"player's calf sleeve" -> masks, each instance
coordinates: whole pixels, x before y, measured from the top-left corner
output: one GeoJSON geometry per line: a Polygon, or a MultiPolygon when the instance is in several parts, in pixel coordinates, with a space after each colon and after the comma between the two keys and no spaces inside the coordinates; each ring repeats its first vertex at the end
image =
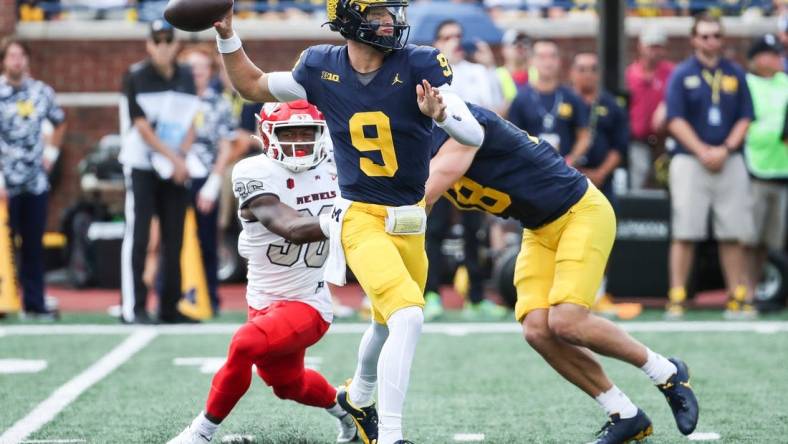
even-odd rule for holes
{"type": "Polygon", "coordinates": [[[382,347],[383,347],[389,334],[388,326],[373,321],[365,332],[360,343],[358,357],[358,364],[348,391],[351,402],[357,406],[366,406],[371,404],[374,391],[377,380],[377,366],[382,347]]]}
{"type": "Polygon", "coordinates": [[[213,378],[205,410],[211,418],[221,421],[228,415],[238,401],[248,389],[251,383],[253,362],[262,357],[267,349],[267,339],[264,333],[251,323],[245,323],[234,335],[229,348],[228,357],[226,362],[213,378]]]}
{"type": "Polygon", "coordinates": [[[288,384],[282,385],[277,385],[273,387],[274,394],[282,399],[288,399],[305,405],[324,408],[328,408],[335,404],[336,393],[336,389],[328,383],[324,377],[319,373],[310,369],[306,369],[303,374],[302,377],[288,384]]]}
{"type": "Polygon", "coordinates": [[[414,306],[402,309],[392,314],[388,321],[389,336],[382,349],[378,363],[379,395],[379,443],[384,444],[391,443],[403,438],[401,421],[405,398],[409,383],[410,369],[422,328],[424,319],[422,309],[414,306]]]}

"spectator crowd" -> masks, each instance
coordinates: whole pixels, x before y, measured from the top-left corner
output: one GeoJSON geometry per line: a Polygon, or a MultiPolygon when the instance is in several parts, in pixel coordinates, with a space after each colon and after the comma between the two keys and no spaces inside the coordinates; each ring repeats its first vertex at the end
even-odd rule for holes
{"type": "MultiPolygon", "coordinates": [[[[656,27],[641,30],[636,58],[626,69],[627,101],[600,87],[601,65],[596,53],[580,51],[565,59],[557,42],[544,39],[532,40],[524,32],[506,31],[500,46],[501,64],[486,43],[462,44],[473,40],[458,22],[449,19],[436,26],[433,45],[445,54],[454,71],[453,89],[465,100],[493,110],[530,134],[548,142],[605,194],[614,206],[621,191],[668,187],[671,198],[670,282],[666,315],[674,320],[683,317],[687,296],[687,283],[696,243],[712,235],[719,243],[728,300],[725,313],[732,318],[754,317],[753,297],[768,250],[785,248],[788,166],[788,56],[788,15],[782,15],[776,32],[757,37],[748,48],[746,68],[723,56],[725,31],[718,17],[704,12],[696,16],[687,39],[693,55],[677,64],[666,59],[667,37],[656,27]],[[654,165],[666,165],[667,181],[654,165]],[[561,60],[572,60],[566,71],[561,60]]],[[[220,306],[217,289],[217,231],[222,222],[218,211],[227,173],[234,160],[255,151],[247,136],[256,132],[255,116],[261,104],[244,104],[229,87],[213,50],[194,45],[183,49],[168,23],[155,19],[146,46],[148,58],[130,68],[123,82],[128,123],[121,160],[126,170],[126,231],[122,260],[123,319],[128,322],[151,322],[145,309],[148,287],[155,287],[160,295],[160,322],[189,322],[174,309],[181,296],[180,255],[185,210],[190,205],[197,209],[197,225],[212,308],[217,312],[220,306]],[[151,247],[160,261],[160,278],[146,278],[151,247]]],[[[0,79],[0,109],[19,117],[0,124],[0,200],[9,200],[12,228],[22,236],[22,279],[25,309],[33,315],[45,315],[41,246],[34,239],[41,239],[47,194],[45,178],[65,125],[63,112],[54,103],[52,89],[28,76],[29,51],[22,43],[9,39],[2,45],[2,72],[0,79]],[[43,119],[55,125],[55,133],[45,137],[40,134],[43,119]]],[[[470,301],[462,313],[469,319],[501,319],[508,312],[485,298],[479,256],[481,241],[489,239],[490,257],[507,247],[511,223],[472,212],[457,213],[446,201],[435,204],[428,223],[427,250],[431,263],[425,310],[428,319],[444,313],[439,289],[445,278],[441,265],[449,227],[457,227],[464,247],[456,254],[468,285],[459,285],[470,301]]]]}
{"type": "MultiPolygon", "coordinates": [[[[161,16],[166,0],[17,0],[19,20],[24,21],[34,21],[68,19],[121,19],[151,21],[161,16]]],[[[690,16],[706,10],[711,10],[727,16],[752,15],[773,15],[779,12],[781,0],[626,0],[627,15],[644,17],[667,16],[690,16]]],[[[433,1],[444,1],[480,5],[495,19],[503,17],[513,18],[530,17],[558,18],[572,15],[593,14],[597,5],[597,0],[419,0],[420,2],[433,1]]],[[[285,19],[295,16],[324,16],[325,0],[240,0],[235,2],[235,12],[241,18],[285,19]]]]}

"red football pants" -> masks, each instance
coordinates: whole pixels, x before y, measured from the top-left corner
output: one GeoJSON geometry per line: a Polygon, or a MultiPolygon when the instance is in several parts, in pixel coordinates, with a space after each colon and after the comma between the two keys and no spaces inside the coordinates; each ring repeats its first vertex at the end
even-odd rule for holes
{"type": "Polygon", "coordinates": [[[329,327],[317,310],[307,304],[293,301],[278,301],[261,310],[249,309],[247,322],[235,333],[230,344],[227,361],[213,378],[205,410],[213,419],[223,420],[249,388],[252,376],[252,365],[256,365],[258,374],[279,398],[292,400],[306,405],[325,408],[331,407],[335,401],[336,391],[319,372],[304,368],[305,350],[320,340],[329,327]]]}

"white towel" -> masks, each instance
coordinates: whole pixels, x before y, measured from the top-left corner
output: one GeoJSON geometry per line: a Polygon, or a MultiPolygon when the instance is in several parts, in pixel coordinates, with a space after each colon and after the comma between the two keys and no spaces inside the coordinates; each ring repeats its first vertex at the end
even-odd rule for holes
{"type": "Polygon", "coordinates": [[[338,286],[344,286],[346,283],[346,260],[342,245],[342,228],[344,217],[352,202],[341,197],[335,199],[329,231],[329,253],[324,274],[324,279],[328,282],[338,286]]]}

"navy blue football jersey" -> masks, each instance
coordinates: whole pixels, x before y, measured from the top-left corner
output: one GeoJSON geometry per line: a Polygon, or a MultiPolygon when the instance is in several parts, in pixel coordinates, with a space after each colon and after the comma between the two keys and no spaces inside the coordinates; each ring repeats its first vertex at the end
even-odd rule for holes
{"type": "MultiPolygon", "coordinates": [[[[444,194],[459,209],[478,209],[498,216],[515,218],[528,228],[537,228],[556,219],[562,215],[583,196],[588,187],[587,178],[566,163],[557,150],[547,143],[532,136],[491,111],[469,103],[468,106],[474,116],[485,129],[484,141],[465,175],[444,194]]],[[[437,127],[433,136],[433,155],[437,153],[449,136],[437,127]]]]}
{"type": "Polygon", "coordinates": [[[425,79],[435,87],[452,82],[452,72],[447,60],[439,51],[431,47],[410,45],[387,55],[383,64],[372,81],[366,85],[361,83],[350,63],[346,46],[319,45],[311,47],[303,52],[293,71],[294,79],[306,89],[308,101],[323,111],[332,139],[342,197],[354,201],[394,206],[415,204],[423,198],[426,180],[428,176],[433,122],[418,109],[415,86],[425,79]]]}

